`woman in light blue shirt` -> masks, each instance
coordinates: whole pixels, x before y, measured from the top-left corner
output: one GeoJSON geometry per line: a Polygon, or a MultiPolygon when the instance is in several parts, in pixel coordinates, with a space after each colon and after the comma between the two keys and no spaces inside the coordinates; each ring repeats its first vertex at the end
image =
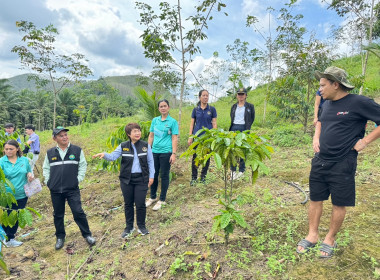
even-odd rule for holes
{"type": "MultiPolygon", "coordinates": [[[[31,170],[28,159],[22,156],[22,153],[18,142],[12,139],[5,142],[4,147],[4,151],[5,155],[0,159],[0,166],[3,171],[5,176],[12,184],[14,186],[15,192],[8,186],[6,186],[6,192],[13,194],[18,204],[12,203],[11,209],[16,210],[25,208],[28,198],[25,193],[24,189],[24,185],[29,181],[33,181],[33,176],[31,170]]],[[[23,244],[22,242],[15,240],[15,235],[19,226],[17,221],[13,227],[4,227],[4,230],[6,233],[8,241],[5,243],[7,247],[17,247],[23,244]]],[[[8,216],[12,211],[13,210],[8,210],[8,216]]]]}
{"type": "Polygon", "coordinates": [[[147,207],[153,204],[157,199],[158,177],[161,172],[161,190],[160,199],[153,208],[155,211],[160,209],[162,205],[166,203],[165,201],[167,192],[169,185],[169,180],[170,166],[176,161],[176,156],[178,137],[178,122],[169,115],[170,106],[168,101],[164,99],[158,102],[158,108],[162,116],[157,117],[152,120],[148,142],[152,147],[155,169],[154,181],[151,187],[150,199],[145,202],[147,207]]]}

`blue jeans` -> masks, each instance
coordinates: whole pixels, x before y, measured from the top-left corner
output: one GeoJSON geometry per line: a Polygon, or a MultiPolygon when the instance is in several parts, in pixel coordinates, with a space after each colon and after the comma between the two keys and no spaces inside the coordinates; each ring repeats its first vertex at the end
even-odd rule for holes
{"type": "MultiPolygon", "coordinates": [[[[246,130],[244,123],[243,125],[237,124],[233,124],[231,128],[231,131],[241,131],[239,132],[246,130]]],[[[240,157],[239,166],[239,172],[245,172],[245,163],[243,159],[241,158],[240,157]]],[[[231,166],[231,171],[236,171],[236,166],[231,166]]]]}
{"type": "Polygon", "coordinates": [[[169,161],[172,154],[173,153],[153,153],[154,164],[155,170],[154,181],[150,188],[150,198],[152,199],[156,199],[157,195],[158,181],[158,177],[160,173],[161,183],[161,188],[160,199],[161,201],[165,201],[167,192],[169,185],[169,180],[170,168],[171,166],[169,161]]]}

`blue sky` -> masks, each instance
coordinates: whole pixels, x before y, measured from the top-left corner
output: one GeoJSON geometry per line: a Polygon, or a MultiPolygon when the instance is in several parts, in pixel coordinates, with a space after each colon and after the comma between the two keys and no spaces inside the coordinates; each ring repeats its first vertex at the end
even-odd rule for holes
{"type": "MultiPolygon", "coordinates": [[[[7,78],[28,72],[19,69],[20,63],[17,55],[10,52],[12,47],[21,43],[21,36],[16,27],[15,22],[21,20],[32,21],[39,27],[44,27],[51,23],[58,28],[60,34],[57,38],[56,48],[64,53],[69,54],[78,52],[84,54],[89,61],[89,66],[94,72],[93,80],[103,76],[136,74],[140,72],[149,73],[154,63],[144,57],[140,39],[143,28],[137,21],[139,17],[133,1],[125,0],[3,0],[0,12],[0,78],[7,78]]],[[[245,22],[247,14],[256,16],[263,24],[262,29],[264,33],[268,32],[267,28],[268,16],[266,10],[269,5],[278,10],[286,1],[278,0],[227,0],[223,2],[228,6],[223,10],[228,16],[221,13],[215,13],[207,31],[208,39],[199,43],[202,53],[196,57],[194,62],[191,66],[194,73],[200,73],[211,58],[213,52],[218,51],[222,58],[227,58],[225,50],[227,44],[232,44],[236,38],[249,42],[251,48],[262,46],[262,40],[252,29],[245,26],[245,22]]],[[[314,31],[319,39],[325,39],[329,34],[331,25],[339,26],[343,21],[334,12],[329,10],[320,0],[300,0],[293,11],[305,15],[302,24],[310,31],[314,31]]],[[[184,17],[190,13],[197,2],[192,0],[182,0],[183,4],[184,17]]],[[[152,0],[146,1],[151,5],[157,5],[159,1],[152,0]]],[[[178,1],[170,0],[167,1],[174,4],[178,1]]],[[[273,18],[272,27],[276,24],[273,18]]]]}

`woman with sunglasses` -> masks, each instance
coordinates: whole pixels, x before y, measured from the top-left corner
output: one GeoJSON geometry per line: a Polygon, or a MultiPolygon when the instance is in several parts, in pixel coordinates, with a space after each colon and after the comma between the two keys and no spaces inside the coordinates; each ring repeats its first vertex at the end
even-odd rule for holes
{"type": "MultiPolygon", "coordinates": [[[[250,130],[255,118],[255,114],[254,105],[250,103],[246,102],[247,96],[247,90],[244,88],[240,88],[237,92],[236,98],[238,102],[232,105],[230,114],[231,120],[231,125],[229,131],[239,131],[250,130]]],[[[233,179],[237,179],[241,177],[245,171],[245,162],[241,157],[239,164],[239,172],[236,172],[236,166],[232,166],[231,168],[233,179]]]]}
{"type": "Polygon", "coordinates": [[[171,164],[175,163],[179,130],[177,121],[168,114],[170,109],[169,102],[165,99],[158,101],[158,109],[161,115],[153,119],[151,124],[149,137],[148,139],[148,143],[152,148],[155,172],[153,184],[151,185],[150,192],[150,198],[146,202],[146,208],[151,205],[158,200],[158,201],[153,208],[156,211],[160,209],[162,205],[166,204],[166,196],[169,185],[169,177],[171,164]],[[159,201],[157,197],[158,179],[159,173],[161,178],[161,191],[159,201]]]}

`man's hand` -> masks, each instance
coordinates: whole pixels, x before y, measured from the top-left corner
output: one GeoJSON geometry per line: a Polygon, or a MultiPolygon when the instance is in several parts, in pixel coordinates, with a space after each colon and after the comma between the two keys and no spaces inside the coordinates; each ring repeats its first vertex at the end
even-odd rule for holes
{"type": "Polygon", "coordinates": [[[149,178],[148,187],[150,187],[153,183],[154,182],[154,178],[149,178]]]}
{"type": "Polygon", "coordinates": [[[173,153],[170,158],[169,161],[170,164],[174,164],[174,163],[176,159],[176,154],[173,153]]]}
{"type": "Polygon", "coordinates": [[[192,144],[193,140],[193,138],[189,138],[188,141],[188,145],[190,146],[192,144]]]}
{"type": "Polygon", "coordinates": [[[314,118],[313,123],[313,124],[315,127],[318,121],[318,118],[314,118]]]}
{"type": "Polygon", "coordinates": [[[355,146],[352,148],[358,152],[362,151],[368,144],[364,139],[360,139],[355,145],[355,146]]]}
{"type": "Polygon", "coordinates": [[[94,155],[93,154],[92,158],[96,158],[99,157],[101,159],[105,158],[104,157],[104,153],[99,153],[94,155]]]}
{"type": "Polygon", "coordinates": [[[313,138],[313,149],[315,153],[318,153],[320,151],[320,147],[319,138],[317,139],[318,138],[313,138]]]}

